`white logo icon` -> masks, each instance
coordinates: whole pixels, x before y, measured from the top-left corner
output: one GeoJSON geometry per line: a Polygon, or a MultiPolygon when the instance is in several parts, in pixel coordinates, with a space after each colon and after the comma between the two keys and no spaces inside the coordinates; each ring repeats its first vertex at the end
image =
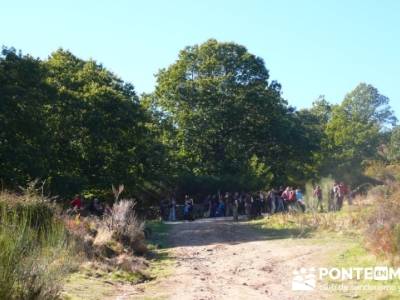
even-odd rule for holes
{"type": "Polygon", "coordinates": [[[293,271],[292,288],[293,291],[311,291],[315,289],[316,285],[316,269],[314,268],[301,268],[301,269],[293,271]]]}

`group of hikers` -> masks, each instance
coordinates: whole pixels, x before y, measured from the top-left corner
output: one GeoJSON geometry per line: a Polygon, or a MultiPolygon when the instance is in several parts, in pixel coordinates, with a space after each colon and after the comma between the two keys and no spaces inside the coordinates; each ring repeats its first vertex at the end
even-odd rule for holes
{"type": "MultiPolygon", "coordinates": [[[[160,209],[160,215],[163,220],[174,221],[178,219],[193,220],[197,217],[208,218],[232,216],[234,221],[238,221],[240,215],[245,215],[249,219],[260,217],[263,213],[270,214],[293,211],[306,212],[306,204],[304,200],[304,195],[301,189],[288,186],[277,189],[274,188],[267,192],[258,192],[254,193],[244,192],[230,192],[211,194],[204,197],[202,201],[196,201],[188,195],[184,197],[183,204],[179,205],[175,196],[171,196],[167,199],[161,200],[160,209]]],[[[111,211],[110,205],[106,203],[102,204],[99,199],[95,198],[89,201],[83,201],[83,197],[78,193],[70,203],[70,207],[67,213],[83,213],[100,216],[111,211]]],[[[350,205],[351,204],[352,194],[344,183],[335,182],[333,186],[329,189],[327,196],[328,211],[338,211],[342,209],[343,203],[346,196],[350,205]]],[[[318,184],[313,188],[314,208],[324,212],[324,194],[322,189],[318,184]]]]}
{"type": "MultiPolygon", "coordinates": [[[[283,212],[296,211],[306,212],[306,205],[304,199],[304,195],[301,189],[288,186],[277,189],[273,188],[268,192],[258,192],[254,193],[238,192],[230,192],[211,194],[207,195],[203,200],[196,203],[197,210],[195,214],[195,204],[193,198],[186,195],[182,205],[177,205],[177,199],[173,196],[161,202],[160,209],[162,219],[172,221],[177,220],[178,208],[183,210],[183,220],[194,220],[195,215],[206,218],[221,217],[232,216],[234,221],[238,221],[240,215],[245,215],[249,219],[253,219],[260,216],[264,213],[271,214],[283,212]]],[[[341,210],[345,196],[347,196],[351,205],[351,196],[347,187],[344,183],[335,183],[329,191],[328,200],[328,211],[335,211],[341,210]]],[[[313,196],[317,210],[324,211],[323,204],[324,200],[322,188],[317,184],[313,190],[313,196]]]]}
{"type": "Polygon", "coordinates": [[[70,207],[67,211],[68,214],[72,214],[79,213],[79,214],[86,213],[92,215],[102,216],[105,213],[109,213],[111,212],[111,208],[109,204],[108,203],[102,204],[100,200],[97,198],[95,198],[88,202],[87,201],[83,201],[83,196],[79,194],[77,194],[70,202],[70,207]]]}

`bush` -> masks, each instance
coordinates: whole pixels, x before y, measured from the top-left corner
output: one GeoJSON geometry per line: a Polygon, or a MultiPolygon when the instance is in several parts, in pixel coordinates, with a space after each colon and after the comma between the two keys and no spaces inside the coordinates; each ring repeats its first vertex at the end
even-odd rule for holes
{"type": "Polygon", "coordinates": [[[67,235],[62,222],[55,216],[54,208],[45,198],[27,193],[20,196],[2,192],[0,197],[0,299],[55,299],[59,297],[62,279],[75,265],[71,263],[71,247],[68,242],[67,235]]]}
{"type": "Polygon", "coordinates": [[[137,216],[135,210],[135,203],[130,200],[121,200],[116,202],[110,212],[105,214],[102,218],[93,216],[91,217],[82,217],[78,215],[73,217],[67,215],[63,218],[70,235],[74,238],[82,256],[93,262],[95,261],[105,266],[103,267],[117,268],[126,272],[135,272],[143,267],[142,262],[146,260],[133,255],[135,254],[142,255],[146,253],[148,249],[145,241],[144,224],[137,216]]]}
{"type": "Polygon", "coordinates": [[[368,248],[377,254],[383,255],[392,260],[393,263],[400,263],[400,228],[399,224],[400,206],[400,183],[395,186],[391,186],[385,193],[375,193],[374,202],[374,209],[367,220],[368,224],[366,232],[366,240],[368,248]]]}
{"type": "Polygon", "coordinates": [[[389,184],[400,180],[400,165],[398,164],[392,164],[388,165],[383,162],[377,161],[372,161],[368,162],[366,167],[365,174],[370,177],[387,184],[389,184]]]}
{"type": "Polygon", "coordinates": [[[116,239],[132,250],[137,254],[142,255],[147,251],[147,247],[145,243],[144,227],[144,223],[139,220],[134,210],[135,204],[132,200],[121,200],[113,205],[112,212],[105,219],[108,226],[113,232],[116,239]]]}

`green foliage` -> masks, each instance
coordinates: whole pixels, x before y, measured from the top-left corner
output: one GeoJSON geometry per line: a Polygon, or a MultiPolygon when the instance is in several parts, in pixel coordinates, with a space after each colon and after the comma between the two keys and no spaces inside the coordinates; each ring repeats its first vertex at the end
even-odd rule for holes
{"type": "Polygon", "coordinates": [[[52,208],[46,200],[40,197],[29,195],[17,196],[3,192],[0,196],[0,272],[0,299],[56,299],[59,295],[61,281],[65,275],[74,265],[70,260],[71,256],[71,249],[68,245],[68,239],[62,223],[54,217],[52,208]]]}
{"type": "Polygon", "coordinates": [[[155,134],[148,125],[152,120],[150,116],[140,104],[131,84],[125,83],[93,60],[84,61],[61,49],[53,53],[45,62],[18,54],[11,50],[5,49],[0,57],[0,117],[1,138],[0,149],[0,176],[8,187],[15,188],[33,178],[47,179],[51,193],[67,196],[84,191],[108,191],[112,183],[125,183],[128,188],[126,192],[139,196],[144,193],[145,186],[149,187],[160,179],[160,172],[163,168],[163,146],[155,140],[155,134]]]}
{"type": "Polygon", "coordinates": [[[65,198],[77,193],[110,199],[110,184],[125,184],[125,196],[135,197],[141,207],[147,199],[154,200],[167,190],[194,193],[222,190],[257,190],[283,184],[305,185],[307,181],[330,175],[353,182],[360,178],[366,162],[377,159],[399,160],[399,129],[388,130],[396,121],[387,99],[371,85],[361,84],[348,94],[340,105],[331,105],[320,95],[311,108],[297,111],[281,97],[281,87],[277,82],[269,80],[269,73],[262,59],[248,52],[245,47],[234,43],[222,43],[212,39],[202,44],[187,47],[180,52],[177,61],[157,74],[157,83],[154,93],[137,96],[132,85],[125,82],[93,60],[83,60],[60,48],[44,61],[4,48],[0,57],[0,178],[4,187],[15,189],[33,179],[46,180],[46,191],[65,198]]]}
{"type": "Polygon", "coordinates": [[[399,252],[400,254],[400,229],[398,221],[398,217],[400,212],[400,205],[398,200],[400,195],[400,187],[397,182],[383,190],[371,190],[368,196],[374,203],[373,210],[367,220],[368,224],[366,230],[367,244],[368,248],[377,254],[381,254],[390,259],[394,263],[398,265],[400,262],[399,252]]]}
{"type": "Polygon", "coordinates": [[[291,171],[292,160],[297,162],[305,157],[304,153],[308,142],[303,133],[301,124],[293,111],[280,96],[280,85],[274,81],[268,82],[269,74],[262,59],[251,54],[242,46],[232,43],[220,43],[215,40],[209,40],[203,44],[187,47],[180,52],[178,60],[166,69],[161,70],[157,76],[156,92],[149,98],[155,112],[161,114],[164,122],[169,124],[170,129],[165,140],[174,155],[183,167],[182,171],[193,177],[215,177],[217,181],[224,182],[228,176],[236,186],[245,180],[249,186],[249,181],[259,188],[288,177],[285,168],[291,171]],[[257,160],[257,168],[254,160],[257,160]],[[264,169],[261,173],[260,168],[264,169]]]}
{"type": "Polygon", "coordinates": [[[388,98],[380,94],[377,89],[370,85],[360,83],[353,91],[348,94],[340,105],[334,107],[330,118],[326,125],[325,131],[326,137],[323,141],[323,149],[322,153],[324,156],[323,166],[325,174],[331,174],[337,177],[345,178],[349,182],[357,182],[362,178],[363,168],[363,163],[369,160],[380,159],[378,148],[385,140],[385,131],[387,127],[395,124],[396,120],[393,112],[390,108],[388,98]]]}
{"type": "Polygon", "coordinates": [[[18,54],[12,49],[3,49],[0,59],[0,177],[6,185],[16,186],[20,184],[24,184],[31,178],[44,177],[50,165],[49,159],[51,156],[48,147],[48,141],[49,131],[45,119],[44,107],[50,103],[50,87],[45,80],[45,70],[40,61],[31,57],[18,54]]]}
{"type": "Polygon", "coordinates": [[[396,162],[400,161],[400,126],[396,126],[392,131],[390,136],[389,147],[388,152],[389,150],[389,159],[392,161],[396,161],[396,162]]]}
{"type": "Polygon", "coordinates": [[[147,181],[157,180],[155,175],[161,163],[157,154],[158,146],[155,142],[151,131],[146,127],[146,123],[150,121],[146,113],[142,108],[132,86],[123,82],[114,75],[93,61],[81,61],[68,52],[60,50],[52,54],[46,63],[49,73],[48,81],[58,89],[57,101],[52,106],[52,120],[53,135],[57,140],[54,144],[54,152],[65,154],[65,159],[60,166],[56,165],[54,171],[58,174],[62,173],[68,176],[55,178],[55,184],[63,183],[63,179],[79,177],[84,188],[109,188],[111,183],[123,182],[134,194],[147,181]]]}

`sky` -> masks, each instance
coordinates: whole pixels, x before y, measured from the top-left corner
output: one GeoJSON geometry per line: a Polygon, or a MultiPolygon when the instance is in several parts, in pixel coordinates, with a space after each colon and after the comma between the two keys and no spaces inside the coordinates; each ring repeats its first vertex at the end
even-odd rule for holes
{"type": "Polygon", "coordinates": [[[153,91],[155,84],[154,74],[161,68],[166,68],[177,59],[178,52],[186,46],[202,43],[211,38],[226,42],[235,42],[246,46],[249,52],[263,58],[272,80],[276,80],[282,84],[283,97],[292,105],[298,108],[309,107],[319,95],[324,95],[329,102],[337,103],[361,81],[374,85],[381,93],[389,98],[398,118],[400,118],[400,1],[394,0],[306,0],[302,1],[278,0],[196,0],[157,0],[138,1],[134,0],[95,1],[89,0],[62,0],[11,1],[0,0],[0,45],[16,48],[24,53],[45,59],[52,52],[61,47],[84,59],[94,59],[115,73],[124,80],[133,83],[138,94],[153,91]]]}

